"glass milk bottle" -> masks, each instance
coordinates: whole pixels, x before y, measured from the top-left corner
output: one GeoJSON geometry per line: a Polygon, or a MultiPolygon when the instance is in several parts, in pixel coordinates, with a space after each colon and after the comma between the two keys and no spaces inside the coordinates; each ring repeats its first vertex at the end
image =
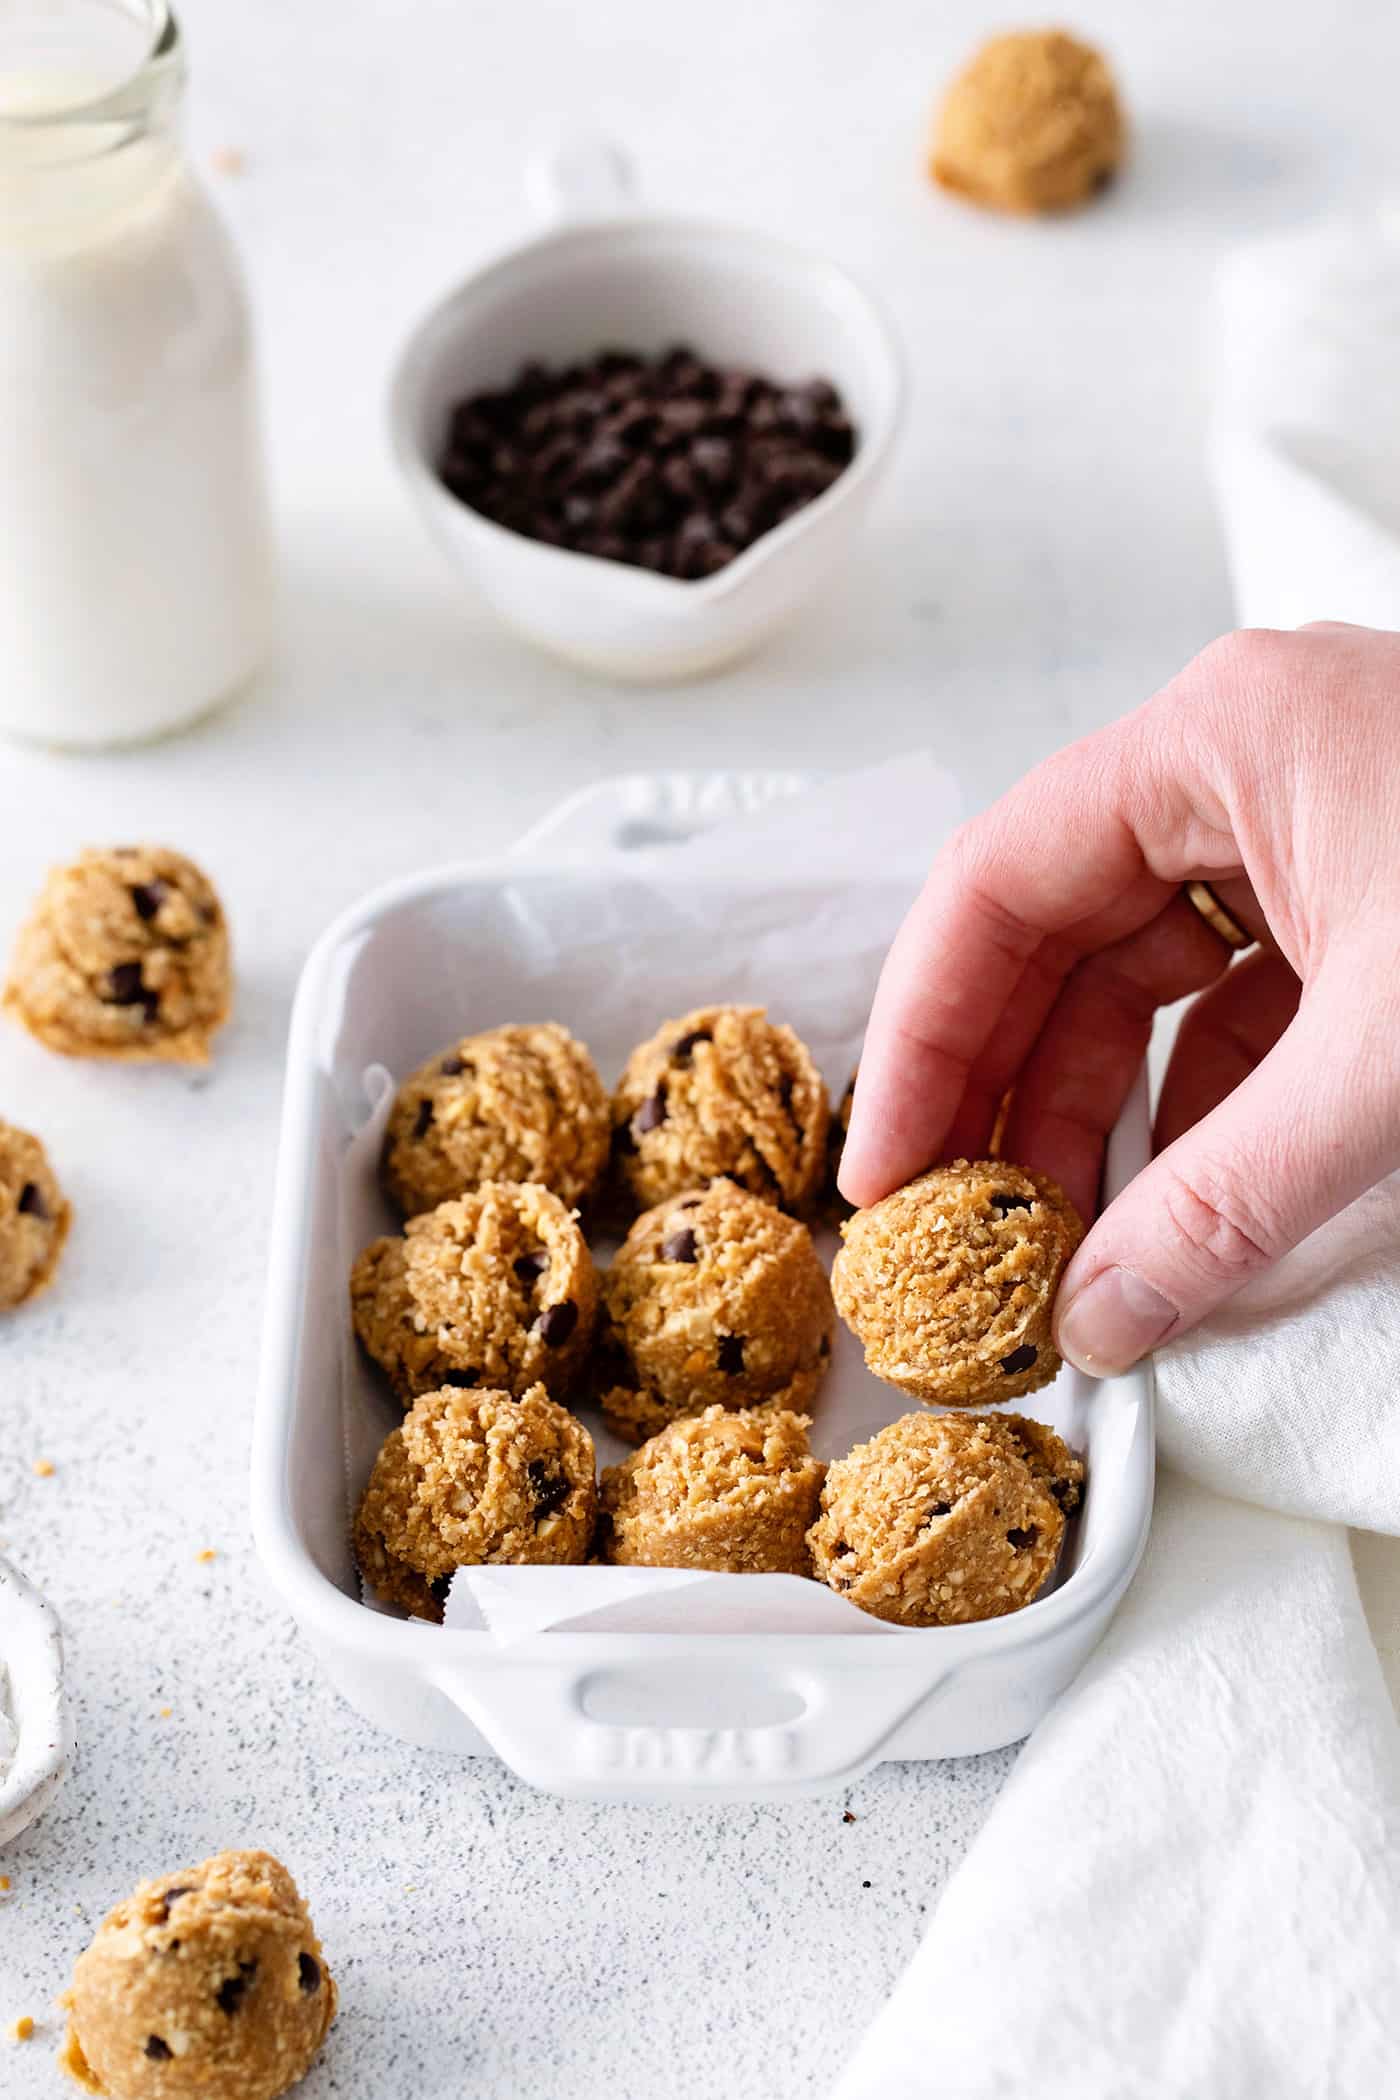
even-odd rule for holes
{"type": "Polygon", "coordinates": [[[270,549],[246,298],[232,244],[184,158],[176,132],[185,77],[179,32],[163,0],[0,0],[0,729],[55,745],[94,746],[158,736],[208,711],[247,682],[268,649],[272,603],[270,549]]]}

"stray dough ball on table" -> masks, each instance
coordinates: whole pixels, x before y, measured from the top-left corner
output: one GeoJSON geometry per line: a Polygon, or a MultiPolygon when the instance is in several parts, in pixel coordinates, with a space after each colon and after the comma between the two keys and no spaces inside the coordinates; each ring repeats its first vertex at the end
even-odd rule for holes
{"type": "Polygon", "coordinates": [[[20,1129],[0,1120],[0,1310],[12,1309],[39,1293],[51,1281],[69,1229],[71,1213],[39,1139],[20,1129]]]}
{"type": "Polygon", "coordinates": [[[731,1410],[769,1404],[803,1410],[829,1368],[834,1311],[827,1277],[805,1226],[726,1180],[658,1205],[636,1220],[602,1282],[604,1321],[597,1371],[600,1403],[611,1426],[636,1443],[676,1420],[717,1404],[731,1410]]]}
{"type": "Polygon", "coordinates": [[[951,1624],[1003,1615],[1031,1602],[1055,1568],[1068,1514],[1078,1505],[1084,1465],[1048,1426],[1014,1415],[962,1416],[913,1413],[894,1422],[828,1468],[819,1517],[808,1536],[815,1574],[829,1586],[875,1616],[910,1626],[951,1624]]]}
{"type": "Polygon", "coordinates": [[[1112,74],[1099,52],[1060,30],[1042,30],[1001,35],[988,42],[952,82],[938,115],[930,169],[937,183],[980,204],[1014,213],[1037,213],[1075,207],[1104,186],[1118,168],[1124,151],[1125,125],[1112,74]]]}
{"type": "Polygon", "coordinates": [[[536,1383],[563,1397],[580,1375],[588,1354],[597,1315],[598,1287],[594,1265],[575,1217],[552,1192],[536,1184],[490,1183],[409,1221],[404,1235],[372,1241],[353,1266],[350,1289],[354,1330],[405,1405],[418,1394],[444,1385],[490,1387],[521,1394],[536,1383]]]}
{"type": "Polygon", "coordinates": [[[586,1048],[559,1024],[501,1027],[459,1040],[419,1067],[399,1088],[385,1133],[381,1172],[387,1193],[405,1216],[414,1216],[491,1179],[541,1183],[571,1207],[586,1204],[596,1192],[607,1167],[610,1136],[609,1099],[586,1048]]]}
{"type": "Polygon", "coordinates": [[[575,1564],[587,1560],[596,1516],[595,1460],[587,1428],[537,1386],[516,1400],[504,1392],[443,1389],[422,1396],[381,1448],[353,1525],[353,1547],[362,1575],[382,1597],[418,1617],[440,1621],[447,1589],[457,1567],[490,1563],[575,1564]]]}
{"type": "Polygon", "coordinates": [[[787,1210],[802,1213],[818,1201],[825,1176],[829,1105],[825,1086],[804,1044],[789,1027],[770,1023],[762,1009],[714,1005],[669,1022],[630,1056],[613,1100],[613,1144],[621,1175],[636,1204],[650,1206],[723,1176],[787,1210]]]}
{"type": "Polygon", "coordinates": [[[53,869],[16,943],[4,997],[5,1008],[48,1048],[67,1055],[134,1062],[166,1061],[202,1064],[208,1062],[212,1034],[227,1020],[231,1003],[230,943],[220,900],[206,877],[190,860],[166,847],[142,847],[86,850],[74,863],[53,869]]]}
{"type": "Polygon", "coordinates": [[[717,1406],[667,1427],[619,1465],[605,1470],[600,1483],[602,1559],[617,1564],[743,1572],[811,1573],[805,1534],[815,1519],[825,1468],[809,1452],[806,1417],[778,1408],[732,1411],[717,1406]]]}
{"type": "Polygon", "coordinates": [[[337,1993],[305,1904],[285,1867],[264,1851],[220,1852],[197,1867],[144,1882],[108,1915],[76,1965],[68,1997],[70,2024],[60,2063],[79,2083],[114,2100],[273,2100],[308,2072],[335,2015],[337,1993]]]}
{"type": "Polygon", "coordinates": [[[922,1399],[947,1405],[976,1405],[1017,1398],[1051,1382],[1062,1365],[1051,1338],[1052,1308],[1062,1272],[1083,1235],[1083,1225],[1069,1200],[1052,1181],[1000,1161],[959,1162],[932,1170],[853,1217],[842,1227],[843,1245],[833,1267],[832,1286],[840,1315],[864,1345],[867,1364],[877,1377],[922,1399]]]}

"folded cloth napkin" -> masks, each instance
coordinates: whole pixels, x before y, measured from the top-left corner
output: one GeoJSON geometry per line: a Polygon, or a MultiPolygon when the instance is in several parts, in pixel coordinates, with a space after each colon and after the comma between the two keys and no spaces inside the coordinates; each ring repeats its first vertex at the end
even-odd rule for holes
{"type": "Polygon", "coordinates": [[[1400,629],[1400,416],[1397,412],[1396,360],[1400,350],[1400,206],[1264,240],[1229,256],[1220,274],[1217,310],[1219,355],[1209,453],[1241,624],[1290,628],[1320,617],[1400,629]]]}
{"type": "Polygon", "coordinates": [[[1106,1640],[1023,1752],[1009,1783],[943,1896],[921,1949],[837,2087],[839,2099],[1024,2100],[1377,2100],[1400,2091],[1400,1740],[1339,1525],[1276,1513],[1278,1506],[1400,1527],[1400,1467],[1396,1467],[1395,1270],[1400,1258],[1400,1194],[1389,1185],[1344,1214],[1199,1333],[1162,1352],[1157,1369],[1162,1446],[1191,1470],[1163,1469],[1148,1554],[1106,1640]],[[1277,1507],[1225,1499],[1200,1479],[1277,1507]]]}

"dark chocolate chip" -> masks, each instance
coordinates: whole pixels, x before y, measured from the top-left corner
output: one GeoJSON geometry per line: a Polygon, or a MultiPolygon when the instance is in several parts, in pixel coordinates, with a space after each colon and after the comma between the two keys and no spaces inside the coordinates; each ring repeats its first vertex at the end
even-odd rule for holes
{"type": "Polygon", "coordinates": [[[1015,1375],[1028,1370],[1036,1363],[1038,1352],[1033,1345],[1022,1345],[1001,1360],[1000,1367],[1003,1372],[1009,1375],[1015,1375]]]}
{"type": "Polygon", "coordinates": [[[939,1518],[950,1513],[952,1505],[946,1501],[938,1501],[930,1507],[928,1514],[929,1518],[939,1518]]]}
{"type": "Polygon", "coordinates": [[[854,1549],[844,1540],[837,1540],[832,1549],[833,1557],[838,1558],[848,1557],[854,1549]]]}
{"type": "Polygon", "coordinates": [[[718,1368],[730,1376],[738,1375],[744,1371],[744,1359],[745,1337],[732,1334],[720,1335],[717,1356],[718,1368]]]}
{"type": "Polygon", "coordinates": [[[158,2035],[152,2034],[147,2037],[144,2047],[144,2055],[149,2059],[156,2061],[170,2060],[173,2053],[169,2045],[158,2035]]]}
{"type": "Polygon", "coordinates": [[[429,1585],[430,1591],[435,1601],[443,1605],[447,1598],[453,1578],[450,1572],[435,1579],[429,1585]]]}
{"type": "Polygon", "coordinates": [[[133,904],[140,918],[147,922],[153,919],[169,891],[169,885],[157,877],[149,883],[134,885],[131,890],[133,904]]]}
{"type": "Polygon", "coordinates": [[[423,1096],[418,1104],[413,1131],[413,1138],[422,1139],[433,1122],[434,1114],[432,1099],[423,1096]]]}
{"type": "Polygon", "coordinates": [[[617,1153],[625,1155],[635,1154],[638,1145],[629,1122],[624,1122],[614,1127],[612,1138],[613,1147],[617,1153]]]}
{"type": "Polygon", "coordinates": [[[321,1968],[315,1958],[305,1951],[298,1954],[298,1978],[301,1991],[308,1995],[318,1991],[321,1981],[321,1968]]]}
{"type": "Polygon", "coordinates": [[[441,1058],[439,1069],[443,1076],[460,1076],[466,1068],[464,1060],[458,1054],[452,1053],[441,1058]]]}
{"type": "Polygon", "coordinates": [[[669,1262],[692,1264],[698,1260],[698,1242],[695,1232],[686,1226],[673,1229],[663,1240],[660,1249],[662,1259],[669,1262]]]}
{"type": "Polygon", "coordinates": [[[17,1208],[20,1214],[32,1216],[41,1221],[46,1221],[49,1216],[42,1194],[36,1183],[31,1181],[25,1183],[20,1192],[17,1208]]]}
{"type": "Polygon", "coordinates": [[[679,1038],[672,1048],[670,1055],[672,1062],[684,1066],[689,1063],[695,1046],[702,1042],[709,1042],[713,1040],[711,1030],[701,1028],[691,1031],[679,1038]]]}
{"type": "Polygon", "coordinates": [[[526,1468],[534,1516],[538,1520],[560,1509],[571,1492],[570,1482],[563,1474],[551,1471],[547,1460],[531,1459],[526,1468]]]}
{"type": "Polygon", "coordinates": [[[691,1195],[678,1200],[676,1208],[683,1210],[698,1208],[703,1200],[700,1196],[691,1195]]]}
{"type": "Polygon", "coordinates": [[[1062,1511],[1067,1514],[1073,1511],[1078,1505],[1080,1497],[1079,1483],[1067,1478],[1059,1478],[1050,1483],[1050,1493],[1062,1511]]]}
{"type": "Polygon", "coordinates": [[[666,1119],[667,1107],[664,1087],[658,1087],[654,1093],[640,1106],[632,1120],[632,1129],[637,1136],[644,1135],[661,1126],[666,1119]]]}
{"type": "Polygon", "coordinates": [[[225,1979],[216,1993],[216,2002],[225,2014],[231,2016],[237,2012],[256,1972],[258,1965],[256,1959],[248,1961],[239,1960],[238,1974],[225,1979]]]}
{"type": "Polygon", "coordinates": [[[1006,1534],[1008,1541],[1017,1552],[1024,1550],[1034,1544],[1039,1536],[1038,1527],[1032,1526],[1026,1528],[1014,1527],[1008,1530],[1006,1534]]]}
{"type": "Polygon", "coordinates": [[[144,1004],[149,996],[142,977],[142,966],[138,960],[115,965],[108,973],[104,990],[101,995],[105,1003],[121,1005],[144,1004]]]}
{"type": "Polygon", "coordinates": [[[819,1344],[819,1357],[823,1359],[830,1358],[832,1351],[832,1345],[830,1337],[824,1334],[821,1338],[819,1344]]]}
{"type": "Polygon", "coordinates": [[[479,1382],[480,1372],[478,1368],[471,1367],[463,1369],[450,1369],[442,1373],[442,1385],[457,1388],[472,1388],[479,1382]]]}
{"type": "Polygon", "coordinates": [[[1031,1200],[1021,1196],[1005,1193],[996,1193],[990,1198],[993,1207],[1002,1217],[1015,1210],[1030,1210],[1032,1206],[1031,1200]]]}
{"type": "Polygon", "coordinates": [[[192,1885],[178,1885],[164,1892],[160,1900],[161,1906],[158,1922],[164,1922],[168,1919],[171,1908],[178,1899],[191,1892],[192,1885]]]}
{"type": "Polygon", "coordinates": [[[516,1258],[513,1264],[513,1271],[517,1278],[526,1283],[532,1283],[547,1272],[549,1265],[549,1255],[542,1250],[536,1250],[516,1258]]]}
{"type": "Polygon", "coordinates": [[[535,1323],[535,1331],[548,1347],[558,1347],[566,1343],[576,1328],[578,1317],[578,1307],[574,1301],[568,1299],[545,1306],[535,1323]]]}

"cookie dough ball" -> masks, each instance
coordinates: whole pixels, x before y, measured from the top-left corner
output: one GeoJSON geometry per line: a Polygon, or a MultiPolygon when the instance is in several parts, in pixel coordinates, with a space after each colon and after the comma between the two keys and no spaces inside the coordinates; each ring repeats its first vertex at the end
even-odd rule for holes
{"type": "Polygon", "coordinates": [[[69,1229],[71,1212],[37,1137],[0,1120],[0,1311],[14,1308],[42,1291],[52,1278],[69,1229]]]}
{"type": "Polygon", "coordinates": [[[364,1250],[352,1270],[350,1290],[354,1330],[403,1403],[439,1386],[488,1387],[519,1394],[538,1383],[557,1396],[567,1395],[586,1362],[597,1316],[598,1286],[594,1265],[576,1219],[559,1199],[539,1184],[490,1183],[410,1220],[402,1237],[381,1237],[364,1250]]]}
{"type": "Polygon", "coordinates": [[[618,1466],[604,1470],[600,1485],[602,1558],[617,1564],[736,1572],[811,1573],[806,1534],[815,1519],[825,1470],[808,1449],[808,1418],[777,1407],[734,1411],[716,1406],[664,1429],[618,1466]]]}
{"type": "Polygon", "coordinates": [[[3,1005],[44,1045],[65,1055],[137,1062],[208,1063],[212,1035],[227,1019],[232,1001],[229,933],[219,899],[208,879],[189,859],[165,847],[144,846],[86,850],[74,863],[53,869],[16,943],[3,1005]]]}
{"type": "Polygon", "coordinates": [[[952,82],[938,116],[930,170],[938,184],[984,206],[1025,215],[1075,207],[1103,187],[1119,167],[1125,144],[1125,125],[1113,78],[1100,53],[1061,30],[1045,30],[1000,35],[987,43],[952,82]]]}
{"type": "Polygon", "coordinates": [[[421,1397],[381,1449],[355,1519],[352,1544],[363,1576],[383,1598],[417,1617],[440,1621],[448,1586],[457,1567],[490,1563],[573,1564],[587,1559],[596,1516],[595,1462],[592,1441],[583,1425],[537,1385],[517,1400],[503,1392],[441,1389],[421,1397]]]}
{"type": "Polygon", "coordinates": [[[600,1402],[611,1426],[636,1443],[675,1420],[717,1405],[733,1410],[768,1404],[802,1411],[814,1395],[829,1366],[834,1312],[827,1277],[805,1226],[726,1180],[659,1205],[637,1219],[602,1282],[604,1325],[598,1375],[600,1402]]]}
{"type": "Polygon", "coordinates": [[[586,1204],[596,1192],[607,1166],[610,1136],[608,1098],[587,1049],[561,1025],[505,1026],[458,1040],[417,1069],[399,1088],[386,1130],[381,1174],[388,1196],[408,1218],[492,1180],[542,1183],[570,1207],[586,1204]]]}
{"type": "Polygon", "coordinates": [[[337,1994],[305,1904],[285,1867],[264,1851],[220,1852],[197,1867],[144,1882],[109,1914],[77,1963],[67,2002],[71,2018],[61,2065],[89,2090],[117,2100],[273,2100],[308,2072],[335,2015],[337,1994]]]}
{"type": "Polygon", "coordinates": [[[825,1086],[805,1046],[791,1029],[768,1021],[762,1009],[716,1006],[699,1009],[668,1023],[630,1056],[613,1100],[613,1144],[622,1179],[637,1204],[650,1206],[723,1176],[791,1212],[809,1211],[820,1195],[825,1173],[829,1106],[825,1086]]]}
{"type": "Polygon", "coordinates": [[[1051,1340],[1052,1306],[1063,1270],[1083,1235],[1083,1225],[1066,1195],[1049,1179],[997,1161],[959,1162],[930,1171],[847,1221],[831,1280],[842,1318],[864,1345],[867,1363],[877,1377],[924,1400],[949,1405],[979,1405],[1026,1395],[1053,1380],[1062,1363],[1051,1340]]]}
{"type": "Polygon", "coordinates": [[[1032,1601],[1056,1567],[1068,1513],[1077,1507],[1084,1466],[1049,1427],[1015,1415],[937,1416],[916,1413],[903,1417],[829,1467],[821,1499],[821,1514],[808,1535],[814,1573],[866,1612],[908,1626],[946,1625],[1004,1615],[1032,1601]]]}

